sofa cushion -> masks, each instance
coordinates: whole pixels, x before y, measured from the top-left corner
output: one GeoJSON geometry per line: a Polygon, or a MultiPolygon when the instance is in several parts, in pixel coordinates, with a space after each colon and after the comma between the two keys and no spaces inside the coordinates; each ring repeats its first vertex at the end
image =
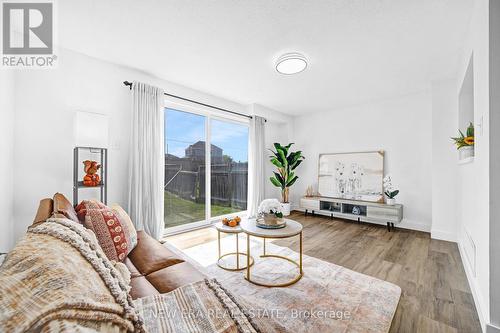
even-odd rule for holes
{"type": "Polygon", "coordinates": [[[130,296],[134,299],[159,294],[159,291],[143,276],[137,276],[139,277],[135,277],[131,278],[130,287],[131,287],[130,292],[130,296]]]}
{"type": "Polygon", "coordinates": [[[53,213],[56,214],[61,214],[67,218],[75,222],[79,223],[79,221],[75,210],[72,205],[69,201],[64,195],[60,193],[56,193],[53,198],[53,213]]]}
{"type": "Polygon", "coordinates": [[[141,274],[146,275],[166,267],[180,263],[184,261],[161,244],[160,242],[153,238],[143,231],[137,231],[138,240],[137,245],[129,254],[129,258],[141,274]]]}
{"type": "Polygon", "coordinates": [[[109,208],[105,209],[87,209],[84,224],[86,227],[93,231],[100,245],[109,260],[124,261],[133,245],[130,236],[128,228],[120,220],[119,216],[112,209],[109,208]]]}
{"type": "Polygon", "coordinates": [[[130,259],[127,257],[124,261],[123,263],[125,264],[129,271],[132,279],[133,278],[143,276],[137,269],[130,259]]]}
{"type": "Polygon", "coordinates": [[[162,269],[147,275],[146,277],[149,282],[161,293],[166,293],[185,285],[191,283],[203,280],[204,276],[201,272],[194,268],[191,264],[186,262],[182,262],[162,269]]]}
{"type": "Polygon", "coordinates": [[[53,200],[49,198],[45,198],[40,201],[39,205],[33,224],[44,222],[53,215],[53,200]]]}

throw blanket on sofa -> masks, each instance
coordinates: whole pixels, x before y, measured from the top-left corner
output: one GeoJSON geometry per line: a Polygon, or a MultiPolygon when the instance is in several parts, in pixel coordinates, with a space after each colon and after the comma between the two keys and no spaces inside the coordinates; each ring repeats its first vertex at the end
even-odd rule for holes
{"type": "Polygon", "coordinates": [[[184,286],[169,293],[141,298],[134,301],[135,305],[144,321],[145,325],[150,333],[233,333],[255,333],[262,332],[266,333],[281,332],[286,331],[271,318],[260,318],[254,315],[253,310],[238,300],[226,290],[214,279],[206,280],[184,286]]]}
{"type": "Polygon", "coordinates": [[[113,263],[107,259],[92,233],[79,224],[66,219],[50,219],[43,223],[30,227],[27,233],[7,256],[0,269],[0,332],[23,332],[30,331],[53,332],[144,332],[142,321],[135,311],[132,300],[128,293],[128,284],[122,270],[117,269],[113,263]]]}
{"type": "Polygon", "coordinates": [[[132,300],[128,293],[130,273],[123,264],[109,261],[100,247],[93,233],[76,223],[66,219],[53,218],[29,228],[27,233],[7,256],[0,268],[0,332],[84,333],[97,332],[115,333],[134,332],[163,333],[169,332],[232,333],[285,332],[282,327],[269,318],[253,317],[249,307],[228,292],[214,279],[202,281],[179,288],[169,293],[132,300]]]}

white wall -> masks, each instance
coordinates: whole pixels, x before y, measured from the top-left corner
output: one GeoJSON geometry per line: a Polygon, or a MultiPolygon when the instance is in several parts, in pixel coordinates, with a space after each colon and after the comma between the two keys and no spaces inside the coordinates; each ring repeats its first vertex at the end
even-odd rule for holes
{"type": "Polygon", "coordinates": [[[14,95],[15,79],[14,72],[9,70],[2,70],[0,74],[0,152],[1,159],[0,168],[0,240],[0,252],[7,252],[13,245],[13,228],[14,224],[13,215],[13,179],[15,166],[14,161],[14,121],[15,117],[14,106],[14,95]]]}
{"type": "Polygon", "coordinates": [[[457,231],[459,247],[462,255],[462,259],[474,297],[479,317],[484,327],[489,321],[489,223],[490,216],[489,195],[489,151],[490,147],[489,138],[490,129],[489,120],[490,107],[489,102],[489,0],[476,0],[468,34],[465,39],[465,44],[459,69],[456,91],[457,98],[465,76],[470,57],[473,55],[474,81],[474,123],[476,128],[475,139],[475,158],[472,164],[459,165],[458,184],[458,213],[459,227],[457,231]],[[465,253],[470,245],[469,235],[476,248],[475,262],[469,262],[465,253]]]}
{"type": "Polygon", "coordinates": [[[432,238],[450,241],[456,241],[458,228],[457,199],[458,179],[457,152],[451,138],[457,136],[458,112],[458,101],[456,89],[456,80],[446,80],[442,81],[433,82],[431,87],[432,93],[432,223],[431,234],[432,238]]]}
{"type": "MultiPolygon", "coordinates": [[[[40,199],[51,196],[58,191],[64,193],[71,201],[72,195],[72,153],[74,145],[73,117],[76,110],[94,112],[108,115],[110,126],[109,132],[111,147],[109,154],[109,190],[108,201],[125,204],[126,200],[131,93],[122,83],[125,80],[138,80],[160,86],[170,93],[244,113],[248,113],[249,107],[229,101],[162,80],[136,70],[109,63],[67,50],[61,49],[58,68],[53,70],[21,71],[16,75],[16,110],[15,143],[16,147],[15,168],[16,186],[14,196],[16,226],[14,231],[15,239],[19,238],[32,221],[40,199]]],[[[268,125],[282,124],[288,119],[272,110],[258,107],[257,113],[269,119],[268,125]]],[[[269,138],[274,138],[270,133],[269,138]]]]}
{"type": "Polygon", "coordinates": [[[307,186],[312,184],[317,191],[317,182],[318,158],[320,153],[348,152],[385,150],[385,172],[392,174],[394,182],[399,186],[401,191],[396,200],[404,205],[404,220],[400,226],[420,230],[429,231],[431,227],[431,134],[431,99],[429,91],[420,93],[348,108],[301,116],[294,119],[293,132],[291,141],[297,142],[297,148],[303,150],[306,159],[296,172],[302,179],[292,190],[293,205],[298,208],[299,198],[304,195],[307,186]]]}
{"type": "Polygon", "coordinates": [[[469,126],[470,123],[474,121],[474,78],[473,57],[471,57],[459,93],[458,118],[458,126],[464,134],[466,133],[465,129],[469,126]]]}

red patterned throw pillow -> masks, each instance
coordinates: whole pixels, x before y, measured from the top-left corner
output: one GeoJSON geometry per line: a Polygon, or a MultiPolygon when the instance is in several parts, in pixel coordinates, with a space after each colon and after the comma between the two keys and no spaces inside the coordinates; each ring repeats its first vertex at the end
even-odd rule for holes
{"type": "Polygon", "coordinates": [[[79,218],[83,216],[83,224],[89,229],[93,231],[100,245],[104,252],[110,260],[120,261],[124,261],[129,252],[134,248],[137,243],[137,234],[135,229],[131,222],[125,219],[129,216],[122,210],[113,209],[106,206],[99,202],[93,201],[88,201],[77,206],[77,213],[79,218]]]}
{"type": "Polygon", "coordinates": [[[80,221],[80,222],[84,223],[86,214],[87,214],[87,210],[92,209],[102,209],[109,208],[102,203],[96,200],[83,200],[81,203],[76,206],[75,210],[80,221]]]}

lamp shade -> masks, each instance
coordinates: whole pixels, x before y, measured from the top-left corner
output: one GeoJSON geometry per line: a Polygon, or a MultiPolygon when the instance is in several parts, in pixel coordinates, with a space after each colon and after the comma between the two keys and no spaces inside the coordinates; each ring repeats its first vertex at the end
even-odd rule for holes
{"type": "Polygon", "coordinates": [[[77,111],[75,117],[74,128],[75,126],[75,146],[82,147],[104,148],[108,148],[109,142],[108,134],[109,130],[109,125],[108,116],[106,115],[96,113],[77,111]]]}

